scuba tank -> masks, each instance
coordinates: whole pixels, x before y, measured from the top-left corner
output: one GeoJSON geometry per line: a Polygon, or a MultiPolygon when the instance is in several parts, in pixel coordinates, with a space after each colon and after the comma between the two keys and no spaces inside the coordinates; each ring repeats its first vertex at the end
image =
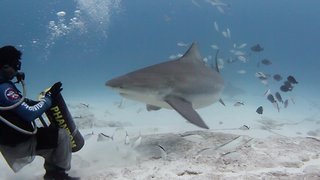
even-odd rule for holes
{"type": "MultiPolygon", "coordinates": [[[[80,150],[84,145],[84,139],[83,137],[77,128],[70,113],[64,100],[60,92],[52,101],[52,105],[45,113],[47,117],[51,124],[52,125],[62,128],[66,129],[66,130],[70,137],[70,140],[72,148],[72,152],[76,152],[80,150]]],[[[44,93],[48,91],[50,89],[47,89],[44,93]]]]}

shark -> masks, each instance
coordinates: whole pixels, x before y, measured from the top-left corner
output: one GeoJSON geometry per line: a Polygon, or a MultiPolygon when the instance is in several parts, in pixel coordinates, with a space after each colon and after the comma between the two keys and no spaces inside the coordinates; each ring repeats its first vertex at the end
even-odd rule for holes
{"type": "Polygon", "coordinates": [[[200,54],[196,43],[192,43],[188,50],[179,58],[172,60],[168,60],[164,62],[142,68],[114,78],[106,82],[106,86],[107,86],[116,91],[125,98],[145,103],[148,111],[153,110],[158,110],[162,108],[171,109],[175,110],[189,122],[201,128],[208,129],[209,128],[195,109],[206,107],[220,100],[221,93],[224,87],[224,82],[219,72],[218,67],[214,68],[210,68],[203,60],[200,54]]]}

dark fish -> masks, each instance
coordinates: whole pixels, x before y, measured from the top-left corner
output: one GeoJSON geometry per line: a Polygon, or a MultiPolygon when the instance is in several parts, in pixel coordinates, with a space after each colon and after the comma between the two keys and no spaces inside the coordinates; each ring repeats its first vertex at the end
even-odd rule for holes
{"type": "Polygon", "coordinates": [[[287,77],[287,80],[292,84],[298,84],[298,83],[294,77],[290,75],[290,76],[287,77]]]}
{"type": "Polygon", "coordinates": [[[263,114],[263,107],[261,106],[257,108],[256,112],[259,114],[263,114]]]}
{"type": "Polygon", "coordinates": [[[292,91],[293,90],[293,86],[292,85],[289,81],[285,81],[284,83],[280,88],[281,91],[285,92],[292,91]]]}
{"type": "Polygon", "coordinates": [[[105,141],[109,139],[113,140],[113,136],[109,136],[105,134],[101,133],[99,133],[98,136],[97,141],[105,141]]]}
{"type": "Polygon", "coordinates": [[[287,86],[283,85],[280,87],[280,89],[281,91],[286,92],[290,91],[290,90],[287,86]]]}
{"type": "Polygon", "coordinates": [[[281,75],[277,74],[276,73],[273,77],[273,79],[277,81],[281,81],[283,79],[281,75]]]}
{"type": "Polygon", "coordinates": [[[288,104],[289,102],[287,98],[284,102],[284,108],[287,108],[288,106],[288,104]]]}
{"type": "Polygon", "coordinates": [[[250,126],[244,125],[238,129],[243,130],[249,130],[250,128],[248,127],[250,126]]]}
{"type": "Polygon", "coordinates": [[[234,106],[239,106],[244,105],[244,102],[241,102],[239,101],[235,103],[234,106]]]}
{"type": "Polygon", "coordinates": [[[252,45],[251,50],[254,52],[260,52],[264,50],[264,48],[259,45],[261,44],[257,44],[253,46],[252,45]]]}
{"type": "Polygon", "coordinates": [[[284,84],[289,90],[290,91],[292,91],[293,87],[291,83],[289,81],[285,81],[284,84]]]}
{"type": "Polygon", "coordinates": [[[279,92],[276,92],[275,95],[276,99],[280,102],[283,103],[283,100],[279,92]]]}
{"type": "Polygon", "coordinates": [[[289,81],[285,81],[284,84],[286,86],[289,88],[292,88],[293,87],[291,83],[289,81]]]}
{"type": "Polygon", "coordinates": [[[267,59],[263,59],[262,61],[261,59],[261,63],[265,65],[271,65],[273,63],[271,61],[267,59]]]}
{"type": "Polygon", "coordinates": [[[223,106],[227,106],[226,105],[222,99],[220,97],[219,101],[223,106]]]}
{"type": "Polygon", "coordinates": [[[275,97],[271,94],[270,93],[267,97],[267,98],[271,103],[275,103],[277,101],[273,98],[275,97]]]}

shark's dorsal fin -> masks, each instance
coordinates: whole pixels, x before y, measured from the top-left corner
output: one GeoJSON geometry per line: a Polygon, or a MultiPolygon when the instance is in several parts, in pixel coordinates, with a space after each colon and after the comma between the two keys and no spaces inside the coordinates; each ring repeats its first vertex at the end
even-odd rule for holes
{"type": "Polygon", "coordinates": [[[198,60],[202,61],[202,59],[197,47],[196,43],[192,43],[192,44],[188,50],[186,52],[181,58],[181,60],[186,61],[200,61],[198,60]]]}

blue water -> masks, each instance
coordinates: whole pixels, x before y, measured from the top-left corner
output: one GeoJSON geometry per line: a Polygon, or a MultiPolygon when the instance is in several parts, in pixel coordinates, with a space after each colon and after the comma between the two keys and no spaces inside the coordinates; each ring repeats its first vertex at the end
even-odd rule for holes
{"type": "Polygon", "coordinates": [[[319,106],[319,59],[320,1],[316,0],[303,1],[299,0],[234,0],[221,0],[219,8],[223,9],[222,13],[217,7],[210,4],[210,0],[160,0],[156,1],[146,0],[134,1],[108,0],[42,1],[31,0],[27,1],[13,0],[1,0],[0,5],[0,46],[11,44],[16,46],[23,51],[22,69],[26,74],[26,80],[29,96],[34,97],[45,88],[57,81],[62,81],[64,88],[63,94],[68,97],[94,95],[104,93],[113,96],[117,96],[115,92],[108,91],[104,84],[106,80],[133,70],[168,60],[170,56],[185,52],[187,48],[178,46],[178,42],[190,44],[194,41],[198,43],[200,51],[203,57],[214,56],[215,52],[210,46],[214,44],[220,47],[219,57],[223,58],[225,62],[222,74],[226,82],[231,83],[237,87],[254,96],[261,94],[269,88],[276,92],[281,84],[270,80],[269,86],[265,86],[253,75],[259,71],[271,74],[279,73],[285,77],[292,75],[300,82],[294,89],[293,96],[311,101],[319,106]],[[248,45],[240,51],[245,52],[248,59],[247,63],[237,62],[230,64],[226,63],[234,44],[239,45],[244,43],[248,45]],[[258,43],[266,49],[260,53],[251,52],[250,47],[258,43]],[[270,59],[273,65],[257,67],[257,63],[264,58],[270,59]],[[226,38],[221,33],[230,28],[231,38],[226,38]],[[214,29],[214,21],[219,25],[219,33],[214,29]],[[237,70],[246,70],[246,74],[238,74],[237,70]],[[51,20],[56,25],[56,29],[49,25],[51,20]],[[57,15],[61,11],[65,12],[65,16],[57,15]],[[69,19],[76,18],[75,23],[69,19]]]}

